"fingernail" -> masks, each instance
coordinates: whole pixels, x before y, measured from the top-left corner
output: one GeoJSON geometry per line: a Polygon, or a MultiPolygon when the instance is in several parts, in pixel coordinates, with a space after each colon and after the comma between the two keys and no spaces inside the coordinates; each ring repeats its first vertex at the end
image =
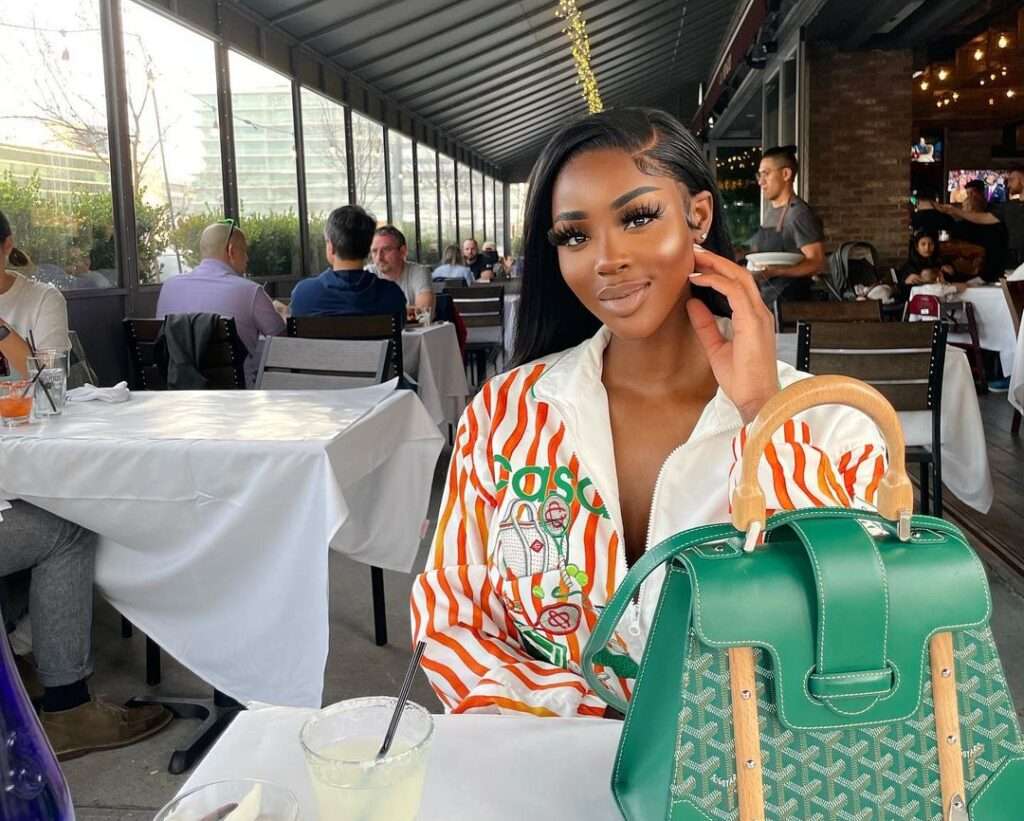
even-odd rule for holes
{"type": "Polygon", "coordinates": [[[696,271],[689,274],[689,278],[694,278],[699,277],[703,275],[703,272],[696,272],[696,271]]]}
{"type": "Polygon", "coordinates": [[[694,243],[693,246],[694,250],[703,252],[705,250],[702,245],[698,243],[694,243]]]}

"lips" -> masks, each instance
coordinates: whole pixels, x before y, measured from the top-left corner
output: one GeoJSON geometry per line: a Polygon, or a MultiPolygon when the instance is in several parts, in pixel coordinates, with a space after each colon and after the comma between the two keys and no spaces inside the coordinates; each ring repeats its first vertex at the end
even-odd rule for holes
{"type": "Polygon", "coordinates": [[[603,309],[620,317],[628,316],[637,310],[646,299],[649,292],[651,283],[647,281],[635,281],[612,286],[606,286],[599,291],[598,298],[603,309]]]}

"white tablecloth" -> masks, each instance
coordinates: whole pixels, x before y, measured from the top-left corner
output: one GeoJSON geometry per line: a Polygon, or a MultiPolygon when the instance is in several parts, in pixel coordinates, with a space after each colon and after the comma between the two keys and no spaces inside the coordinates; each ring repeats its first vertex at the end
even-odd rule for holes
{"type": "Polygon", "coordinates": [[[319,707],[328,648],[328,544],[362,562],[404,572],[412,570],[429,501],[432,473],[444,439],[414,394],[381,386],[357,391],[217,391],[134,393],[126,404],[69,403],[63,418],[0,432],[0,498],[22,498],[101,534],[95,577],[100,591],[127,617],[197,675],[237,700],[319,707]]]}
{"type": "MultiPolygon", "coordinates": [[[[463,716],[434,716],[435,730],[418,821],[620,821],[611,791],[610,777],[622,724],[616,721],[467,715],[463,716]]],[[[240,714],[189,778],[181,792],[215,781],[236,778],[258,778],[286,785],[300,800],[302,821],[316,821],[319,815],[297,736],[310,711],[285,708],[269,708],[240,714]]]]}
{"type": "Polygon", "coordinates": [[[1016,353],[1014,361],[1014,369],[1011,374],[1008,395],[1008,400],[1018,412],[1024,411],[1024,321],[1021,321],[1021,331],[1018,335],[1016,353]]]}
{"type": "MultiPolygon", "coordinates": [[[[963,293],[951,296],[950,301],[968,301],[973,304],[981,348],[999,353],[1004,376],[1012,374],[1017,345],[1016,334],[1014,330],[1014,322],[1001,287],[997,285],[985,285],[967,288],[963,293]]],[[[950,334],[947,341],[959,343],[969,343],[970,339],[968,334],[950,334]]],[[[911,297],[917,294],[923,286],[915,286],[911,291],[911,297]]]]}
{"type": "Polygon", "coordinates": [[[414,326],[407,327],[402,333],[404,369],[417,381],[419,397],[436,424],[448,423],[456,426],[466,403],[469,391],[455,327],[450,323],[437,323],[425,328],[414,326]]]}
{"type": "MultiPolygon", "coordinates": [[[[994,494],[983,425],[970,367],[964,351],[954,347],[947,347],[945,359],[941,405],[941,444],[943,485],[967,505],[983,513],[990,509],[994,494]]],[[[906,442],[910,446],[931,445],[931,414],[925,410],[899,413],[906,442]]],[[[796,364],[797,334],[779,334],[777,338],[777,358],[792,365],[796,364]]]]}

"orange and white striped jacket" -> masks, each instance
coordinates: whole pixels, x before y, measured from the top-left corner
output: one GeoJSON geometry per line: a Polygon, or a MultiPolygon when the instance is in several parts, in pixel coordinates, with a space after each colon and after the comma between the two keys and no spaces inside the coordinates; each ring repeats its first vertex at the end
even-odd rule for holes
{"type": "MultiPolygon", "coordinates": [[[[426,641],[422,665],[439,698],[450,712],[528,713],[540,716],[602,716],[605,704],[588,688],[579,666],[582,650],[600,612],[626,574],[617,479],[606,394],[601,381],[603,353],[610,335],[604,327],[591,339],[572,349],[511,370],[488,381],[467,408],[459,424],[433,544],[424,572],[414,581],[411,604],[414,639],[426,641]]],[[[873,424],[853,409],[826,405],[799,416],[778,433],[760,465],[761,483],[772,510],[825,505],[870,506],[885,465],[885,447],[873,424]]],[[[688,441],[671,453],[661,469],[653,495],[648,547],[688,528],[728,520],[731,476],[745,438],[739,412],[720,390],[703,412],[688,441]]],[[[643,585],[639,599],[605,654],[602,678],[629,699],[634,665],[640,658],[663,576],[656,573],[643,585]]],[[[779,381],[783,386],[806,376],[779,362],[779,381]]]]}

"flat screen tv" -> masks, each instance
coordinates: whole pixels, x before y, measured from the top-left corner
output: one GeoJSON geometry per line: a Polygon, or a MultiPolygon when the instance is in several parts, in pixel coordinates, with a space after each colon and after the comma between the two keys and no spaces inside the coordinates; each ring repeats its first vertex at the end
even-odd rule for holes
{"type": "Polygon", "coordinates": [[[931,138],[921,137],[917,142],[912,144],[911,149],[911,158],[912,162],[921,163],[932,163],[941,162],[943,145],[941,140],[931,138]]]}
{"type": "Polygon", "coordinates": [[[1004,170],[982,169],[973,169],[969,170],[953,170],[949,172],[947,190],[949,201],[953,203],[962,203],[966,198],[965,184],[978,178],[984,182],[986,189],[986,197],[989,202],[1002,202],[1007,200],[1007,189],[1006,178],[1008,172],[1004,170]]]}

